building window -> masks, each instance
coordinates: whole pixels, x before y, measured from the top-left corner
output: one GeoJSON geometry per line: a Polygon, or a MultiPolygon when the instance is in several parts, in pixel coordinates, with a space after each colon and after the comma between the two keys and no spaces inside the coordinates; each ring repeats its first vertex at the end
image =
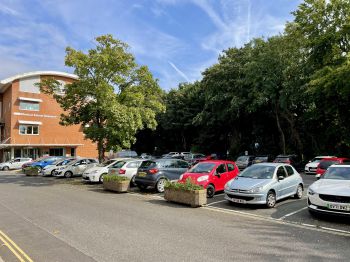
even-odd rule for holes
{"type": "Polygon", "coordinates": [[[49,155],[52,156],[64,156],[64,149],[62,148],[50,148],[49,151],[49,155]]]}
{"type": "Polygon", "coordinates": [[[20,101],[20,109],[22,110],[26,110],[39,111],[40,107],[38,102],[24,101],[20,101]]]}
{"type": "Polygon", "coordinates": [[[39,76],[32,76],[34,77],[29,77],[20,79],[19,82],[19,91],[33,93],[40,93],[40,89],[35,84],[41,81],[39,76]]]}
{"type": "Polygon", "coordinates": [[[39,133],[39,126],[35,125],[19,125],[19,133],[23,135],[38,135],[39,133]]]}

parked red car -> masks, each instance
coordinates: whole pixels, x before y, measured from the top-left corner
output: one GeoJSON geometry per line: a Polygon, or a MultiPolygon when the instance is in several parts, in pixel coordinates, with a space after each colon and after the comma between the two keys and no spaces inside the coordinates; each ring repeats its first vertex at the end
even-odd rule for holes
{"type": "Polygon", "coordinates": [[[207,160],[198,163],[191,168],[187,172],[180,176],[179,182],[183,183],[188,179],[186,178],[191,178],[193,183],[200,185],[207,189],[207,197],[212,198],[215,194],[215,192],[224,190],[224,187],[227,182],[235,177],[239,174],[239,170],[234,161],[218,160],[207,160]]]}
{"type": "Polygon", "coordinates": [[[350,159],[346,158],[343,158],[335,157],[333,158],[325,158],[321,160],[317,168],[316,173],[316,178],[319,178],[325,173],[329,166],[333,165],[334,164],[350,163],[350,159]]]}

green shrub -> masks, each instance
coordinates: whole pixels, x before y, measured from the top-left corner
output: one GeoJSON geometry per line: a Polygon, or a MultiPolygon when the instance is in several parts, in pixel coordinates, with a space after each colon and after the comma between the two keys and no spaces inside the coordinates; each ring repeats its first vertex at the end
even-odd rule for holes
{"type": "Polygon", "coordinates": [[[104,175],[103,178],[103,180],[107,182],[116,181],[126,181],[130,180],[129,178],[125,176],[111,175],[104,175]]]}
{"type": "Polygon", "coordinates": [[[193,183],[191,178],[187,178],[185,182],[186,183],[173,182],[167,181],[165,185],[165,188],[169,189],[182,190],[190,191],[199,190],[203,189],[203,187],[194,183],[193,183]]]}
{"type": "Polygon", "coordinates": [[[30,170],[36,171],[34,170],[39,171],[39,167],[35,166],[29,166],[23,169],[26,171],[27,170],[28,171],[32,171],[30,170]]]}

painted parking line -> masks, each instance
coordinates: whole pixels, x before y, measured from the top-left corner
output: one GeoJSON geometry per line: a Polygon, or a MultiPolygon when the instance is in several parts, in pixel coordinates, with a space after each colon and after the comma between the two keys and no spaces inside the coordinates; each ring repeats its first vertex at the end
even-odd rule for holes
{"type": "Polygon", "coordinates": [[[218,203],[227,202],[227,200],[219,200],[221,201],[212,202],[206,205],[206,206],[210,206],[218,203]]]}
{"type": "Polygon", "coordinates": [[[293,212],[289,213],[285,215],[280,218],[277,219],[282,220],[288,217],[298,213],[308,208],[309,207],[304,207],[302,208],[297,210],[293,212]]]}
{"type": "Polygon", "coordinates": [[[0,239],[4,244],[17,258],[20,262],[33,262],[33,261],[18,245],[12,240],[2,231],[0,229],[0,239]]]}

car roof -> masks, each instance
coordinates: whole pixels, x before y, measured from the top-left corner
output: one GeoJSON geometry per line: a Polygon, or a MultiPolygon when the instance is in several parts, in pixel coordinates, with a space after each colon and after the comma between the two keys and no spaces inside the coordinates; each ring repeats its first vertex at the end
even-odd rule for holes
{"type": "Polygon", "coordinates": [[[253,165],[256,166],[275,166],[273,167],[282,166],[291,166],[290,164],[282,163],[273,163],[267,162],[269,163],[258,163],[253,165]]]}
{"type": "Polygon", "coordinates": [[[207,160],[199,162],[200,163],[235,163],[234,161],[228,160],[207,160]]]}
{"type": "Polygon", "coordinates": [[[344,168],[350,168],[350,164],[334,164],[329,167],[336,167],[339,168],[337,167],[344,168]]]}
{"type": "Polygon", "coordinates": [[[337,160],[346,160],[350,158],[338,157],[329,157],[331,158],[326,158],[322,159],[322,161],[326,161],[337,160]]]}

